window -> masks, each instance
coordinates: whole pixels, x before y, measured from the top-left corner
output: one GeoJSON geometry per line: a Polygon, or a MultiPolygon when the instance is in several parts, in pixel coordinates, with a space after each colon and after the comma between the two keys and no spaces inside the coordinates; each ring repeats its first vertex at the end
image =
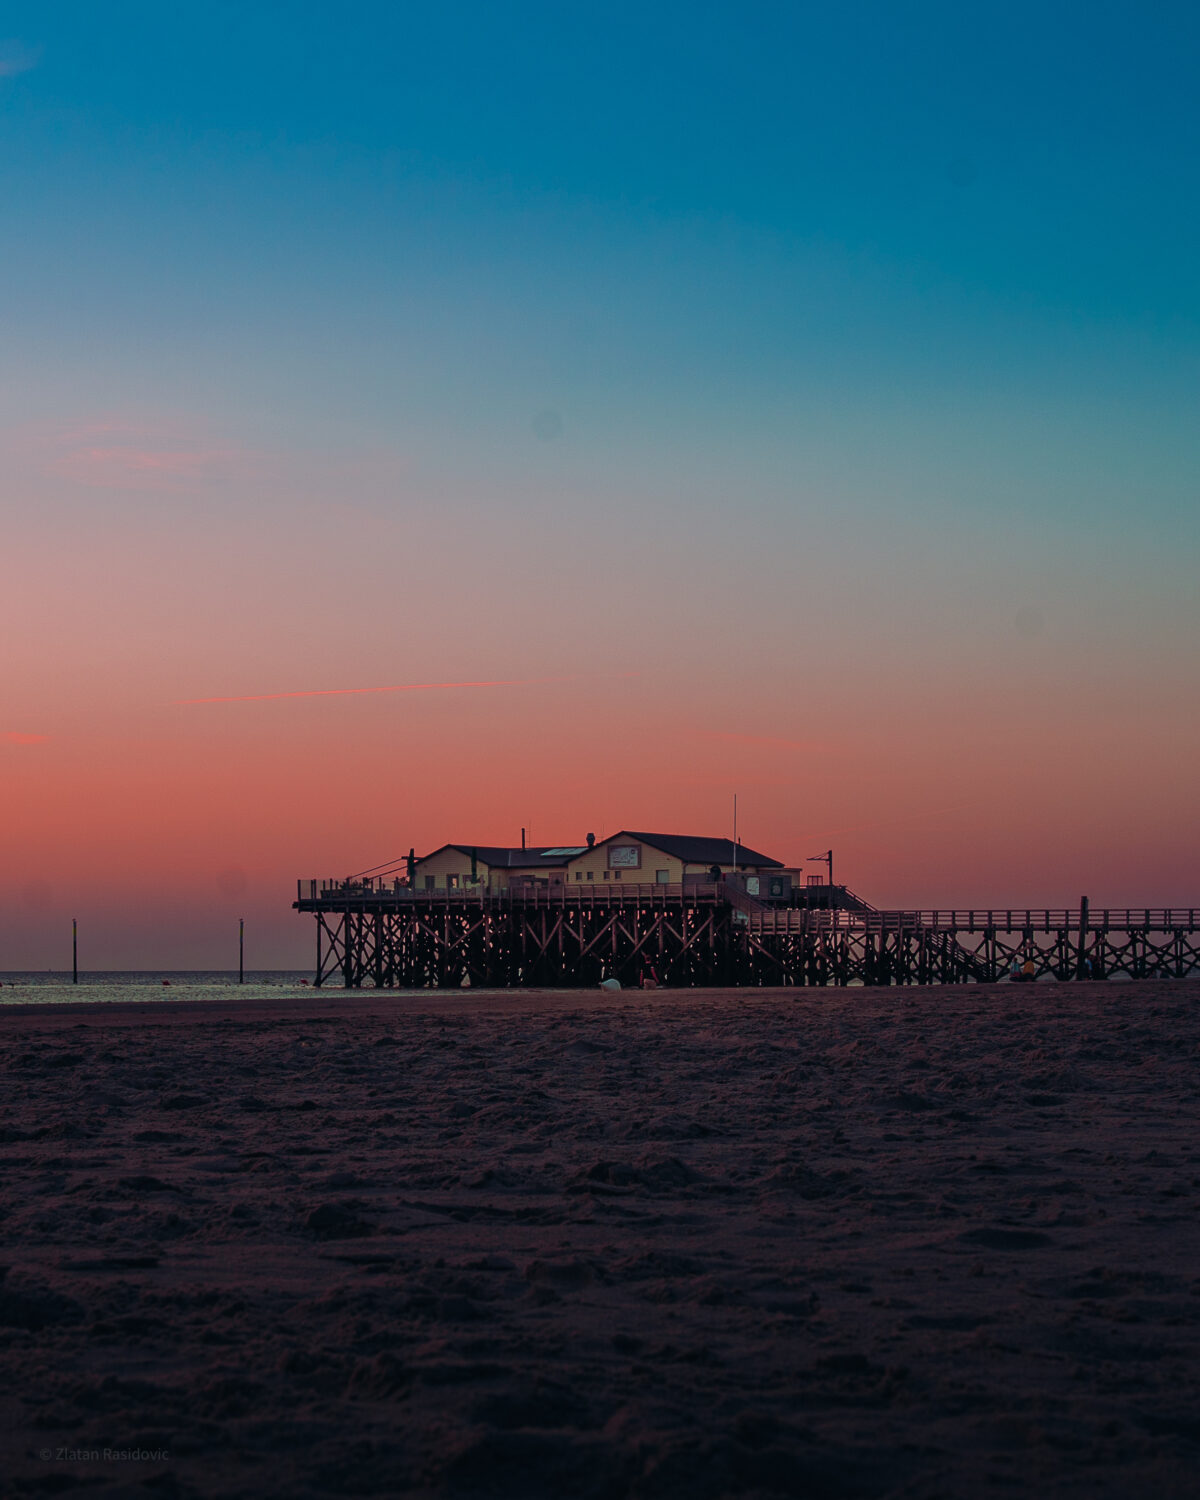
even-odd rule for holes
{"type": "Polygon", "coordinates": [[[581,882],[583,879],[583,872],[577,870],[574,876],[575,880],[581,882]]]}
{"type": "Polygon", "coordinates": [[[659,869],[655,871],[656,883],[664,885],[669,883],[669,870],[665,869],[659,869]]]}
{"type": "Polygon", "coordinates": [[[622,871],[619,869],[615,869],[612,873],[612,878],[618,881],[622,879],[622,871]]]}
{"type": "Polygon", "coordinates": [[[594,871],[589,869],[586,873],[586,878],[589,882],[594,880],[594,871]]]}
{"type": "Polygon", "coordinates": [[[424,887],[427,891],[431,891],[435,889],[435,877],[431,875],[426,875],[424,878],[424,887]]]}
{"type": "Polygon", "coordinates": [[[459,886],[459,876],[456,872],[447,875],[447,889],[457,889],[459,886]]]}

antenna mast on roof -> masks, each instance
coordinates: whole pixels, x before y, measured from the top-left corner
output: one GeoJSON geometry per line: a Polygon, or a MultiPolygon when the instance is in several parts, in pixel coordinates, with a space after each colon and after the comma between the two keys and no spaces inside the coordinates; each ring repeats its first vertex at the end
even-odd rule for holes
{"type": "Polygon", "coordinates": [[[737,826],[737,794],[733,793],[733,866],[735,874],[738,867],[737,851],[738,849],[737,826]]]}

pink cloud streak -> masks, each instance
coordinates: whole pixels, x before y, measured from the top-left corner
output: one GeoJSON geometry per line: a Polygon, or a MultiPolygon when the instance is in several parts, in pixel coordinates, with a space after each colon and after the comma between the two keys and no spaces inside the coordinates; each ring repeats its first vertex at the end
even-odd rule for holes
{"type": "Polygon", "coordinates": [[[29,745],[46,742],[50,737],[44,734],[15,731],[0,732],[0,739],[7,743],[22,745],[29,745]]]}
{"type": "Polygon", "coordinates": [[[480,688],[569,682],[577,679],[570,677],[547,677],[547,678],[427,683],[315,690],[302,690],[249,695],[212,697],[175,700],[175,706],[185,706],[218,703],[235,703],[324,696],[374,694],[421,691],[454,688],[480,688]]]}
{"type": "Polygon", "coordinates": [[[174,416],[164,418],[101,414],[92,419],[57,425],[36,423],[12,430],[5,444],[17,456],[25,456],[41,473],[91,488],[149,492],[197,490],[248,473],[259,472],[263,456],[235,442],[218,440],[201,417],[174,416]]]}
{"type": "Polygon", "coordinates": [[[81,447],[59,458],[50,466],[53,473],[76,482],[102,488],[141,487],[149,484],[190,485],[223,477],[240,456],[234,451],[223,449],[202,450],[158,449],[133,444],[123,445],[81,447]]]}

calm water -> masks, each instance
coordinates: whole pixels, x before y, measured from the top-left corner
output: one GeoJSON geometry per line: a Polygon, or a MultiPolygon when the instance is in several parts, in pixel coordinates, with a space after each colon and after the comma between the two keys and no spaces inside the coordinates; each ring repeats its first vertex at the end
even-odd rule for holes
{"type": "MultiPolygon", "coordinates": [[[[312,971],[246,971],[245,984],[238,985],[237,971],[81,971],[78,985],[72,984],[70,972],[0,972],[0,1009],[6,1005],[62,1003],[197,1001],[265,998],[340,991],[341,986],[328,981],[319,992],[312,988],[312,971]]],[[[363,995],[408,994],[428,994],[428,991],[391,991],[367,989],[363,995]]],[[[1126,975],[1112,975],[1110,983],[1129,982],[1126,975]]],[[[1054,983],[1052,976],[1043,976],[1043,982],[1054,983]]],[[[1007,984],[1007,975],[999,983],[1007,984]]],[[[849,988],[861,988],[857,982],[849,988]]]]}
{"type": "Polygon", "coordinates": [[[237,971],[153,971],[81,971],[78,985],[72,983],[70,972],[0,972],[0,1004],[109,1002],[230,999],[232,990],[245,999],[301,993],[312,984],[312,971],[246,971],[245,984],[238,985],[237,971]]]}

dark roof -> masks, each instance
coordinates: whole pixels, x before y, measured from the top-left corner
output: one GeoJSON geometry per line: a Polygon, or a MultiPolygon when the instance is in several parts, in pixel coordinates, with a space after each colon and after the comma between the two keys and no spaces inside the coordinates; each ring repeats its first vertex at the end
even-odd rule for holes
{"type": "MultiPolygon", "coordinates": [[[[494,869],[558,868],[566,865],[570,859],[587,852],[588,846],[542,846],[523,848],[448,843],[418,860],[418,864],[447,849],[454,849],[468,856],[473,852],[480,863],[494,869]]],[[[597,848],[622,838],[639,841],[691,864],[710,866],[714,864],[731,865],[735,863],[733,843],[730,839],[660,834],[624,830],[598,842],[597,848]]],[[[739,866],[781,868],[783,863],[758,853],[739,842],[736,848],[736,862],[739,866]]]]}
{"type": "Polygon", "coordinates": [[[460,843],[452,843],[441,847],[456,849],[469,856],[474,853],[479,862],[491,868],[551,868],[563,866],[576,854],[584,851],[587,846],[540,846],[527,848],[495,846],[473,846],[460,843]]]}
{"type": "MultiPolygon", "coordinates": [[[[614,838],[627,838],[640,841],[690,864],[721,865],[735,864],[735,845],[730,839],[660,834],[625,830],[603,841],[606,845],[614,838]]],[[[736,864],[746,866],[782,868],[782,862],[753,851],[739,841],[736,847],[736,864]]]]}

